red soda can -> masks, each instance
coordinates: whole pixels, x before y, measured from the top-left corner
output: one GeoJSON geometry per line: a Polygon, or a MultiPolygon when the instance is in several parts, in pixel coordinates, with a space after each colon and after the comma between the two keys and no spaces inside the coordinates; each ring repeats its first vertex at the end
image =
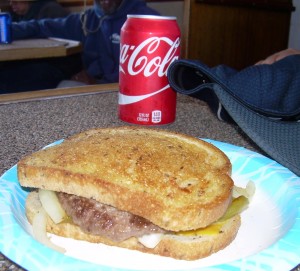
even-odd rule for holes
{"type": "Polygon", "coordinates": [[[141,15],[127,15],[127,19],[121,29],[119,88],[119,118],[125,122],[143,125],[161,125],[170,123],[175,120],[176,112],[176,93],[169,85],[167,75],[168,68],[173,61],[178,59],[180,54],[180,31],[175,17],[165,16],[141,15]]]}

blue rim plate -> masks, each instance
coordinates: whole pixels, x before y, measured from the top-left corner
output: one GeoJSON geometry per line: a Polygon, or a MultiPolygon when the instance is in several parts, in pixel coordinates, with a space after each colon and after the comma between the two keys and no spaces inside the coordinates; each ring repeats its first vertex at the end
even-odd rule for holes
{"type": "MultiPolygon", "coordinates": [[[[62,254],[42,245],[32,237],[31,227],[26,219],[24,205],[28,191],[20,187],[17,177],[17,166],[15,165],[1,176],[0,183],[0,251],[7,257],[29,271],[52,270],[64,271],[71,270],[100,270],[104,271],[121,270],[164,270],[168,271],[187,270],[204,270],[208,271],[223,270],[290,270],[300,263],[300,178],[274,161],[259,154],[240,147],[221,142],[205,139],[222,150],[229,158],[233,165],[233,180],[239,186],[245,186],[249,181],[253,181],[256,187],[256,191],[248,209],[242,213],[242,225],[235,240],[226,248],[206,258],[195,261],[180,261],[172,259],[114,247],[110,247],[100,244],[92,244],[51,235],[52,241],[57,244],[66,248],[67,254],[62,254]]],[[[57,144],[62,141],[52,143],[57,144]]]]}

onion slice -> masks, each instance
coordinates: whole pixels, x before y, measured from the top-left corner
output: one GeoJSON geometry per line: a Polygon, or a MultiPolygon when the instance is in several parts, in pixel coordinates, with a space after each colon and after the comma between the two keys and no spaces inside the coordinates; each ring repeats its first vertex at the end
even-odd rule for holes
{"type": "Polygon", "coordinates": [[[39,189],[39,198],[44,209],[51,218],[55,224],[57,224],[63,221],[67,216],[58,199],[57,196],[54,191],[39,189]]]}
{"type": "Polygon", "coordinates": [[[250,200],[248,201],[251,201],[253,196],[254,196],[256,188],[255,189],[255,185],[253,181],[249,181],[246,186],[245,188],[234,186],[233,190],[233,194],[232,194],[234,198],[238,198],[240,196],[244,196],[250,200]]]}
{"type": "Polygon", "coordinates": [[[47,235],[46,229],[47,219],[47,215],[43,208],[39,208],[41,209],[36,214],[33,219],[32,225],[33,229],[33,235],[36,240],[50,248],[55,250],[61,253],[65,253],[66,252],[65,249],[59,246],[58,246],[51,242],[47,235]]]}
{"type": "Polygon", "coordinates": [[[153,234],[144,235],[138,238],[138,241],[146,247],[149,248],[155,248],[161,240],[163,236],[163,234],[157,233],[151,233],[153,234]]]}

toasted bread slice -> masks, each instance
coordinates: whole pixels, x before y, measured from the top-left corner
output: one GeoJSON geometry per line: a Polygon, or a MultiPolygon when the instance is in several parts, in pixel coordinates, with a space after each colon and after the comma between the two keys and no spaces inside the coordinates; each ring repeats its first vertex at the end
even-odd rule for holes
{"type": "Polygon", "coordinates": [[[92,198],[100,202],[145,218],[164,229],[173,231],[192,230],[207,226],[223,215],[231,201],[233,182],[229,175],[231,171],[231,164],[225,154],[211,144],[196,138],[163,130],[131,127],[118,127],[120,128],[93,129],[71,137],[59,145],[47,148],[26,157],[18,163],[18,176],[21,186],[32,187],[64,192],[88,198],[92,198]]]}
{"type": "MultiPolygon", "coordinates": [[[[235,238],[240,226],[241,221],[239,215],[235,215],[235,216],[221,223],[211,231],[207,231],[203,233],[195,231],[195,235],[190,233],[186,235],[166,234],[164,235],[158,245],[154,248],[147,248],[139,242],[137,238],[133,237],[118,243],[112,241],[104,237],[89,234],[82,231],[79,227],[74,224],[66,222],[55,224],[50,217],[47,216],[47,232],[61,236],[95,243],[103,243],[108,245],[120,247],[158,255],[170,257],[183,260],[194,260],[206,257],[228,246],[235,238]]],[[[26,215],[31,224],[34,218],[34,217],[42,207],[37,192],[31,192],[26,200],[26,215]]]]}

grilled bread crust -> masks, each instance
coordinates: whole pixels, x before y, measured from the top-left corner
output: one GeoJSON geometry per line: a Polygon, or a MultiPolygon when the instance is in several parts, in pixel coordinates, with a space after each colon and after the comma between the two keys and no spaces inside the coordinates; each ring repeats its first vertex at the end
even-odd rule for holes
{"type": "Polygon", "coordinates": [[[225,154],[211,144],[196,138],[164,130],[132,127],[117,127],[119,128],[94,129],[83,132],[67,139],[61,144],[41,150],[22,159],[18,164],[18,176],[20,184],[25,187],[31,187],[63,192],[93,199],[145,218],[164,229],[174,231],[199,229],[208,225],[215,221],[223,215],[231,201],[233,182],[230,177],[231,165],[225,154]]]}
{"type": "MultiPolygon", "coordinates": [[[[235,216],[227,220],[216,233],[204,234],[197,236],[183,236],[166,234],[155,248],[151,249],[144,246],[139,242],[137,238],[133,237],[118,243],[112,241],[104,237],[89,234],[84,232],[76,225],[68,222],[56,224],[47,215],[47,232],[55,234],[59,236],[96,243],[102,243],[107,245],[120,247],[158,255],[170,257],[182,260],[195,260],[206,257],[228,246],[235,238],[241,223],[240,215],[235,215],[235,216]]],[[[26,200],[26,214],[30,223],[32,223],[34,217],[42,207],[37,192],[31,192],[26,200]]]]}

